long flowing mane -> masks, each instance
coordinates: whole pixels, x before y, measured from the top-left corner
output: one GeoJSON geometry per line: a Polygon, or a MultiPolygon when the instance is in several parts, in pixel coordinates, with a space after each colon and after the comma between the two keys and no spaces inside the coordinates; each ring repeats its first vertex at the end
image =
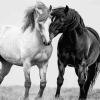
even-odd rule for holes
{"type": "Polygon", "coordinates": [[[35,22],[34,15],[36,14],[35,7],[32,7],[26,11],[26,14],[24,18],[24,24],[22,28],[24,32],[29,26],[31,26],[31,30],[33,30],[35,26],[35,22]]]}
{"type": "Polygon", "coordinates": [[[52,11],[51,15],[54,17],[61,17],[64,13],[66,15],[65,19],[64,23],[65,21],[65,24],[67,27],[68,28],[71,30],[73,30],[77,25],[77,20],[79,23],[79,20],[81,24],[80,24],[82,29],[86,28],[85,27],[83,20],[79,14],[78,12],[73,9],[72,9],[67,6],[66,7],[62,7],[54,8],[52,11]],[[66,11],[65,12],[65,10],[66,10],[66,11]]]}
{"type": "Polygon", "coordinates": [[[22,30],[24,31],[29,27],[31,27],[31,32],[35,27],[35,17],[36,17],[38,13],[37,14],[36,8],[42,11],[42,12],[46,11],[44,10],[48,8],[41,2],[37,2],[37,4],[33,6],[28,8],[25,13],[26,13],[24,19],[24,26],[23,24],[22,30]]]}

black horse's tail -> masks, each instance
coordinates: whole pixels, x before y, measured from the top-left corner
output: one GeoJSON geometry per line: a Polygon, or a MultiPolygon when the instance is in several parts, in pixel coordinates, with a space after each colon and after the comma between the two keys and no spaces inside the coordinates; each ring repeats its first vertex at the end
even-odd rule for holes
{"type": "Polygon", "coordinates": [[[91,66],[89,69],[89,73],[90,77],[89,76],[91,83],[90,81],[90,85],[89,90],[91,91],[93,87],[93,85],[94,85],[98,75],[100,72],[100,54],[96,62],[96,65],[95,66],[91,66]]]}

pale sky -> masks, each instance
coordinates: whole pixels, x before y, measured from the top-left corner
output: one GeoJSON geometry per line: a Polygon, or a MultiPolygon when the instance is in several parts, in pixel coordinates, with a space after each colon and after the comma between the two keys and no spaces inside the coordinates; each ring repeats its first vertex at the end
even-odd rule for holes
{"type": "MultiPolygon", "coordinates": [[[[100,0],[40,0],[47,5],[49,8],[49,5],[52,5],[53,7],[64,6],[68,5],[69,7],[74,9],[78,11],[82,17],[86,26],[89,26],[93,28],[100,34],[100,0]]],[[[21,27],[24,15],[24,12],[27,7],[33,6],[36,1],[34,0],[0,0],[0,26],[5,25],[13,25],[21,27]]],[[[57,43],[60,36],[60,35],[55,38],[54,38],[52,43],[53,45],[53,53],[50,59],[48,68],[47,73],[47,86],[54,87],[56,86],[56,82],[58,74],[57,63],[57,56],[56,58],[57,52],[57,43]]],[[[24,87],[24,79],[23,68],[18,66],[13,66],[9,74],[7,75],[2,83],[2,85],[23,85],[24,87]]],[[[64,81],[63,87],[69,87],[67,88],[74,87],[78,87],[77,81],[77,77],[74,71],[74,68],[68,67],[66,67],[66,69],[64,77],[65,80],[64,81]]],[[[31,69],[31,76],[32,84],[34,84],[39,85],[40,81],[39,75],[39,71],[37,67],[35,66],[34,65],[31,69]]],[[[100,74],[99,77],[98,76],[95,86],[94,84],[94,88],[100,88],[100,74]]]]}

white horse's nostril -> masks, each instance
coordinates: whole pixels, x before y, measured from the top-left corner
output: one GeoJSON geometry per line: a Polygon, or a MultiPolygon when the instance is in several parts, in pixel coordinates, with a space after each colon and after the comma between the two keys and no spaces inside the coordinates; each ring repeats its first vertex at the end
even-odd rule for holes
{"type": "Polygon", "coordinates": [[[42,43],[46,46],[49,46],[51,44],[52,40],[51,39],[48,43],[44,42],[42,43]]]}

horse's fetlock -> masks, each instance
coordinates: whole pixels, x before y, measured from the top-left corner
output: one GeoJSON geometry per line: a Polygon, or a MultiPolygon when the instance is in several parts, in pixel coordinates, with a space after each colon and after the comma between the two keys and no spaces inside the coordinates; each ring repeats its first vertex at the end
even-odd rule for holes
{"type": "Polygon", "coordinates": [[[60,85],[60,87],[63,83],[64,79],[63,78],[61,79],[62,78],[57,78],[57,85],[60,85]]]}
{"type": "Polygon", "coordinates": [[[26,87],[30,88],[31,86],[31,82],[25,82],[25,87],[26,87]]]}
{"type": "Polygon", "coordinates": [[[46,80],[45,82],[40,82],[40,88],[43,88],[43,90],[46,86],[46,82],[47,84],[46,80]]]}
{"type": "Polygon", "coordinates": [[[78,82],[80,86],[84,84],[85,84],[85,79],[78,79],[78,82]]]}

